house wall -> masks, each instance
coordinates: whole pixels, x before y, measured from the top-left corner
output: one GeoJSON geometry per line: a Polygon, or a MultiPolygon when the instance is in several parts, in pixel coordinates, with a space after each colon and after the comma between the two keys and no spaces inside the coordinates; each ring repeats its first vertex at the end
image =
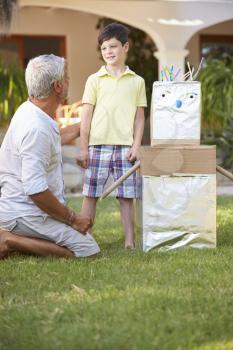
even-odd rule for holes
{"type": "Polygon", "coordinates": [[[188,59],[191,65],[198,66],[198,64],[200,60],[200,41],[199,39],[201,34],[206,35],[233,35],[233,20],[229,21],[227,21],[204,29],[204,30],[200,31],[193,36],[188,43],[186,47],[189,51],[188,59]]]}
{"type": "MultiPolygon", "coordinates": [[[[102,63],[97,52],[97,42],[98,30],[95,29],[99,16],[88,13],[77,11],[37,7],[22,7],[18,16],[13,22],[11,34],[50,35],[62,35],[66,36],[66,53],[68,61],[68,66],[70,77],[70,89],[69,104],[81,99],[86,79],[89,75],[97,70],[102,63]]],[[[188,43],[186,47],[189,51],[188,59],[191,64],[197,66],[200,60],[199,34],[228,35],[233,34],[233,19],[207,28],[195,34],[188,43]]]]}
{"type": "Polygon", "coordinates": [[[99,17],[91,14],[75,11],[55,9],[43,8],[23,7],[18,16],[13,22],[11,30],[11,34],[29,35],[62,35],[66,36],[66,54],[68,61],[68,67],[70,78],[70,88],[69,103],[72,103],[81,99],[85,82],[89,74],[90,74],[96,71],[102,63],[98,56],[97,47],[97,40],[98,32],[95,28],[99,17]]]}

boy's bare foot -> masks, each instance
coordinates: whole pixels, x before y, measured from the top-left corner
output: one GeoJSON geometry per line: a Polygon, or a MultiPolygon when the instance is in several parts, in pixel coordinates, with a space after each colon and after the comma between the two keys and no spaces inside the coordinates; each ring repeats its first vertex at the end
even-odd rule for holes
{"type": "Polygon", "coordinates": [[[8,246],[8,239],[11,235],[12,234],[7,231],[0,230],[0,259],[6,258],[10,254],[10,250],[8,246]]]}
{"type": "Polygon", "coordinates": [[[136,248],[135,247],[135,243],[131,243],[129,244],[125,243],[125,249],[128,250],[135,250],[136,248]]]}

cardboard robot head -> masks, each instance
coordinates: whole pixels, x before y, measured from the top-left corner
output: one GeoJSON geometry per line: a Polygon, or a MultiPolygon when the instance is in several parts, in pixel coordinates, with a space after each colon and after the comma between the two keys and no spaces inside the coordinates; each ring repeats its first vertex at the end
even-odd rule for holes
{"type": "Polygon", "coordinates": [[[153,88],[151,108],[151,141],[152,145],[159,144],[187,144],[191,145],[192,144],[196,145],[200,144],[200,126],[201,104],[201,84],[197,81],[168,81],[158,82],[160,81],[153,83],[153,88]]]}

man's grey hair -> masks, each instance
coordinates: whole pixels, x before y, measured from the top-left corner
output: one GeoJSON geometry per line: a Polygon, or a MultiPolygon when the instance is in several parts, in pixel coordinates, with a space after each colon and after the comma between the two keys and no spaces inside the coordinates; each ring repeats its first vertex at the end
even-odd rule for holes
{"type": "Polygon", "coordinates": [[[47,98],[51,93],[53,89],[53,83],[56,81],[60,81],[64,78],[65,70],[65,60],[63,57],[59,57],[52,54],[50,55],[42,55],[34,58],[30,60],[27,66],[25,73],[25,78],[28,91],[29,97],[34,98],[40,99],[47,98]]]}

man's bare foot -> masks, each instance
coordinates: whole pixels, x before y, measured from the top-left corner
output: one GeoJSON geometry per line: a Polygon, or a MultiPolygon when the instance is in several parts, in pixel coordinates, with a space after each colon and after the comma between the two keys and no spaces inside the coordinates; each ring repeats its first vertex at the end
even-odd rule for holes
{"type": "Polygon", "coordinates": [[[12,234],[7,231],[0,230],[0,259],[2,259],[8,257],[10,253],[10,250],[8,246],[8,239],[12,234]]]}

